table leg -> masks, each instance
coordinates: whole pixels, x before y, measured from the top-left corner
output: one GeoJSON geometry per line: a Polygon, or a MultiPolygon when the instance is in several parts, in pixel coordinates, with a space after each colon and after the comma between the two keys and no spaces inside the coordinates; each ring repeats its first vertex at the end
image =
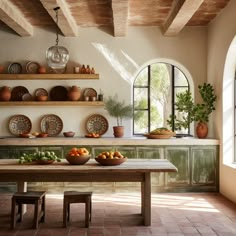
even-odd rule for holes
{"type": "Polygon", "coordinates": [[[141,214],[144,218],[144,182],[141,182],[141,214]]]}
{"type": "Polygon", "coordinates": [[[142,182],[141,187],[141,204],[142,204],[141,208],[144,221],[144,225],[146,226],[150,226],[151,224],[151,180],[150,173],[145,173],[145,175],[144,182],[142,182]]]}
{"type": "MultiPolygon", "coordinates": [[[[20,192],[26,192],[27,190],[27,182],[24,182],[21,181],[17,182],[17,191],[20,192]]],[[[27,210],[27,205],[23,204],[25,205],[22,205],[22,214],[25,214],[27,210]]]]}

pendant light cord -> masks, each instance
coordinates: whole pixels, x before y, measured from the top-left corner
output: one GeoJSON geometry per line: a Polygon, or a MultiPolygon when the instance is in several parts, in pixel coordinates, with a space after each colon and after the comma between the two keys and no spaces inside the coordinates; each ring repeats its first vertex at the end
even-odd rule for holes
{"type": "Polygon", "coordinates": [[[61,7],[57,7],[53,9],[55,11],[56,15],[56,23],[57,27],[56,32],[56,46],[58,46],[59,41],[59,37],[58,22],[58,11],[60,8],[61,7]]]}

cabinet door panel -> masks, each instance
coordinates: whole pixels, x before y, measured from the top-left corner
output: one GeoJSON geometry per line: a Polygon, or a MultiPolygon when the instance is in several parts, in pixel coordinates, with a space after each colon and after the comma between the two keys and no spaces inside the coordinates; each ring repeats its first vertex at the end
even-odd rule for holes
{"type": "Polygon", "coordinates": [[[193,167],[192,176],[192,183],[195,184],[211,184],[216,182],[216,151],[213,149],[206,149],[200,148],[202,149],[192,149],[192,169],[193,167]]]}
{"type": "Polygon", "coordinates": [[[172,184],[176,185],[181,184],[189,184],[190,182],[190,176],[189,159],[190,161],[189,154],[189,149],[187,148],[178,147],[174,148],[166,148],[165,153],[165,157],[174,165],[178,168],[178,172],[176,173],[168,173],[167,176],[167,184],[172,184]]]}

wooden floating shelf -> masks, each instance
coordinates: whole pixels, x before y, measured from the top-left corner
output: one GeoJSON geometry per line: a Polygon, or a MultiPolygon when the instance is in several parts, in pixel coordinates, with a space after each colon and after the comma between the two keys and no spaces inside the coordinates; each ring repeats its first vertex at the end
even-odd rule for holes
{"type": "Polygon", "coordinates": [[[10,101],[8,102],[0,102],[0,106],[100,106],[104,106],[104,102],[102,101],[10,101]]]}
{"type": "Polygon", "coordinates": [[[78,79],[80,80],[99,79],[99,74],[0,74],[0,80],[22,80],[78,80],[78,79]]]}

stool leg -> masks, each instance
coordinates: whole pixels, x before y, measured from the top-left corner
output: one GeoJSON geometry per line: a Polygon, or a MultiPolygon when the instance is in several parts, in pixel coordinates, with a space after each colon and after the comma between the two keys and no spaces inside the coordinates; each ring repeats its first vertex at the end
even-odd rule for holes
{"type": "Polygon", "coordinates": [[[92,199],[90,197],[90,221],[91,223],[92,213],[92,199]]]}
{"type": "Polygon", "coordinates": [[[68,215],[67,220],[70,221],[70,203],[68,203],[67,209],[68,215]]]}
{"type": "Polygon", "coordinates": [[[19,203],[18,206],[18,211],[19,217],[18,222],[22,222],[23,218],[23,208],[21,203],[19,203]]]}
{"type": "Polygon", "coordinates": [[[14,197],[12,197],[12,202],[11,217],[11,228],[14,229],[16,225],[16,202],[14,197]]]}
{"type": "Polygon", "coordinates": [[[42,216],[40,221],[43,222],[45,222],[45,204],[46,206],[45,196],[43,196],[42,201],[41,208],[42,216]]]}
{"type": "Polygon", "coordinates": [[[63,223],[64,227],[67,227],[67,204],[64,198],[63,205],[63,223]]]}
{"type": "Polygon", "coordinates": [[[85,206],[85,227],[89,227],[89,219],[90,215],[89,217],[90,213],[90,204],[89,199],[86,199],[85,206]]]}
{"type": "Polygon", "coordinates": [[[38,227],[38,223],[39,209],[39,201],[37,200],[35,201],[34,218],[33,226],[36,230],[38,227]]]}

